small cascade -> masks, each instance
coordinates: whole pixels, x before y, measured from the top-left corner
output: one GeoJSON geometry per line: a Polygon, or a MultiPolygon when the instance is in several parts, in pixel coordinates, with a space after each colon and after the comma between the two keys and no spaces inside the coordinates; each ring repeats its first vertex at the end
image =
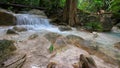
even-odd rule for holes
{"type": "Polygon", "coordinates": [[[51,25],[49,23],[48,19],[42,18],[41,17],[37,15],[23,14],[15,14],[16,18],[17,18],[17,22],[15,23],[19,26],[23,26],[30,27],[40,28],[41,26],[41,28],[44,27],[51,27],[51,25]]]}
{"type": "Polygon", "coordinates": [[[16,22],[17,26],[18,26],[22,27],[20,26],[27,28],[29,30],[41,30],[39,29],[47,30],[55,32],[59,32],[59,29],[49,23],[48,19],[45,18],[41,16],[37,15],[23,14],[15,14],[17,21],[16,22]]]}

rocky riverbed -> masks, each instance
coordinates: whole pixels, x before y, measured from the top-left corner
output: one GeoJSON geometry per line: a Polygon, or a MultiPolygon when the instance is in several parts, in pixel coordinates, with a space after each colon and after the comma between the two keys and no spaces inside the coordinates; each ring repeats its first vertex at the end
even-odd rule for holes
{"type": "Polygon", "coordinates": [[[47,16],[43,13],[45,12],[37,11],[37,14],[35,14],[36,12],[32,10],[28,13],[30,14],[19,14],[9,13],[6,11],[1,11],[1,13],[6,15],[7,16],[3,18],[5,19],[4,21],[2,17],[0,20],[2,20],[2,25],[6,25],[4,24],[9,22],[6,20],[10,17],[7,17],[10,15],[12,19],[10,19],[10,22],[15,25],[12,25],[6,24],[10,26],[0,26],[0,68],[120,68],[120,33],[118,28],[112,28],[114,29],[110,32],[93,32],[91,33],[82,29],[78,29],[68,26],[58,26],[52,25],[49,23],[49,19],[47,19],[47,16]]]}
{"type": "MultiPolygon", "coordinates": [[[[49,63],[53,62],[57,65],[56,66],[55,68],[74,68],[73,64],[79,62],[80,55],[83,54],[86,56],[92,57],[94,60],[96,64],[97,68],[118,68],[118,61],[120,58],[120,50],[116,48],[114,48],[114,44],[118,42],[120,42],[120,36],[112,33],[97,33],[98,36],[94,39],[93,39],[94,34],[88,32],[75,30],[67,31],[62,31],[64,32],[58,31],[51,31],[46,29],[36,30],[30,30],[21,32],[17,32],[17,34],[6,34],[8,27],[3,27],[1,27],[0,32],[1,33],[0,38],[1,40],[5,39],[14,41],[14,45],[15,45],[17,49],[12,57],[14,57],[18,55],[22,55],[25,54],[26,56],[26,60],[23,65],[22,68],[46,68],[49,63]],[[54,48],[52,53],[49,52],[49,48],[52,44],[54,48]]],[[[11,27],[9,27],[9,28],[13,28],[11,27]]],[[[18,59],[13,59],[16,60],[18,59]]],[[[10,60],[9,58],[8,60],[10,60]]],[[[7,60],[6,61],[7,63],[7,60]]]]}

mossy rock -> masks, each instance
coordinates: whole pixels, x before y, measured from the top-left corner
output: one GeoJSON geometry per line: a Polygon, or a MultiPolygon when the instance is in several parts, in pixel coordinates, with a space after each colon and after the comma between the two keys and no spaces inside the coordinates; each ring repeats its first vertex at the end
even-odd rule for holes
{"type": "Polygon", "coordinates": [[[15,30],[13,29],[8,29],[7,32],[7,34],[17,34],[15,30]]]}
{"type": "Polygon", "coordinates": [[[9,40],[0,40],[0,62],[4,61],[4,60],[12,54],[12,52],[16,50],[16,46],[15,48],[13,41],[9,40]]]}

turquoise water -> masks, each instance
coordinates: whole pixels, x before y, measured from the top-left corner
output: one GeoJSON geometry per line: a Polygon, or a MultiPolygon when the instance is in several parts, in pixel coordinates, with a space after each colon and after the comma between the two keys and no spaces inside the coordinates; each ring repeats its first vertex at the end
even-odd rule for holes
{"type": "Polygon", "coordinates": [[[119,37],[120,39],[120,33],[111,32],[107,32],[106,34],[111,35],[117,37],[119,37]]]}

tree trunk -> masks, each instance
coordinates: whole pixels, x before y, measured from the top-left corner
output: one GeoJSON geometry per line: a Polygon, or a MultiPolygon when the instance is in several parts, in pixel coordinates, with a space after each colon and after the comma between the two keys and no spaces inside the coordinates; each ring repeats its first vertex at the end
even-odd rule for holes
{"type": "Polygon", "coordinates": [[[78,24],[79,21],[77,15],[77,0],[66,0],[66,4],[64,8],[63,15],[63,21],[67,23],[71,26],[76,26],[74,25],[78,24]]]}

